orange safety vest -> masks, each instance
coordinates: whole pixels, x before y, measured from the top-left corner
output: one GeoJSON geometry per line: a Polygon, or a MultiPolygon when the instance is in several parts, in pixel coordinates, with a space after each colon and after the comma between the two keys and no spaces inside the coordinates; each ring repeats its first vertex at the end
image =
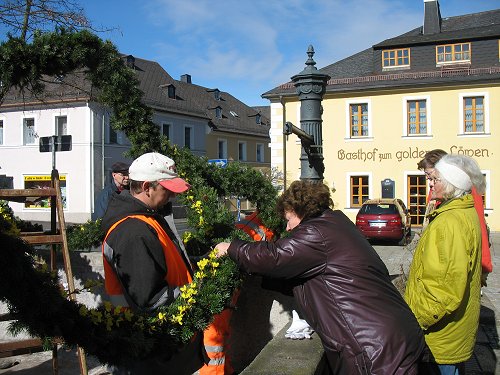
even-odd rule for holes
{"type": "Polygon", "coordinates": [[[250,215],[246,217],[242,220],[238,221],[235,225],[237,228],[241,229],[251,236],[255,241],[259,241],[266,240],[270,241],[274,237],[274,233],[269,229],[265,227],[260,219],[257,215],[257,212],[255,212],[250,215]]]}
{"type": "Polygon", "coordinates": [[[128,303],[123,294],[122,286],[115,271],[111,265],[112,259],[112,249],[108,246],[106,241],[111,232],[120,224],[124,221],[131,218],[140,220],[146,223],[155,229],[162,247],[168,271],[164,278],[169,286],[181,286],[189,283],[193,280],[190,272],[178,250],[164,229],[154,218],[142,215],[130,215],[120,220],[111,226],[107,233],[102,245],[103,258],[105,281],[105,289],[110,298],[112,305],[128,307],[128,303]]]}

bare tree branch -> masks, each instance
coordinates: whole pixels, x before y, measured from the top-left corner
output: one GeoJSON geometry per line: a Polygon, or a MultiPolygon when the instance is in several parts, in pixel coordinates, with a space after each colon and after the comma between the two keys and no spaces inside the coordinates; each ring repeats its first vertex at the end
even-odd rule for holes
{"type": "Polygon", "coordinates": [[[8,30],[13,36],[17,36],[24,40],[28,40],[32,39],[33,35],[37,30],[45,32],[52,31],[56,28],[64,28],[70,30],[77,31],[86,29],[95,32],[106,32],[116,29],[114,28],[95,27],[87,17],[83,9],[77,1],[71,0],[0,0],[0,23],[4,24],[8,30]]]}

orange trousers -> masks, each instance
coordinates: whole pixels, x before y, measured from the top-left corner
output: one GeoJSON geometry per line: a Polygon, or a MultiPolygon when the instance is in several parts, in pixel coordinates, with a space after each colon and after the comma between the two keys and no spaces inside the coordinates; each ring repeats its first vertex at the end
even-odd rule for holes
{"type": "Polygon", "coordinates": [[[232,367],[227,353],[228,345],[228,339],[230,332],[230,322],[233,310],[231,309],[224,309],[222,312],[214,316],[214,321],[207,328],[204,332],[204,342],[205,348],[210,359],[210,362],[202,367],[199,371],[199,375],[222,375],[233,374],[234,371],[232,367]]]}

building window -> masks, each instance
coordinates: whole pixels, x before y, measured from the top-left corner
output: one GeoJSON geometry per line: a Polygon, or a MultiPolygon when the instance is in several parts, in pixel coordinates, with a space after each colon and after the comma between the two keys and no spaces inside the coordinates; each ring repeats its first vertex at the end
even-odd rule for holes
{"type": "Polygon", "coordinates": [[[479,96],[475,97],[463,97],[463,133],[485,133],[485,124],[484,101],[484,96],[479,96]]]}
{"type": "Polygon", "coordinates": [[[471,43],[458,43],[456,44],[452,44],[436,46],[436,61],[439,65],[441,63],[462,62],[470,62],[471,48],[471,43]]]}
{"type": "Polygon", "coordinates": [[[256,146],[256,161],[259,162],[264,162],[264,145],[259,143],[256,146]]]}
{"type": "Polygon", "coordinates": [[[427,107],[426,100],[407,100],[407,135],[423,135],[427,134],[427,107]]]}
{"type": "Polygon", "coordinates": [[[187,149],[192,149],[192,128],[187,126],[184,129],[184,147],[189,148],[187,149]]]}
{"type": "Polygon", "coordinates": [[[260,125],[261,123],[261,115],[259,114],[257,114],[255,118],[256,122],[256,124],[260,125]]]}
{"type": "Polygon", "coordinates": [[[34,144],[35,142],[36,135],[35,130],[35,122],[34,118],[27,118],[23,119],[23,139],[24,145],[34,144]]]}
{"type": "Polygon", "coordinates": [[[164,123],[162,124],[161,125],[161,135],[165,136],[169,141],[171,137],[170,135],[171,127],[171,125],[170,124],[164,123]]]}
{"type": "Polygon", "coordinates": [[[221,159],[227,159],[227,140],[223,139],[219,139],[221,140],[218,140],[218,158],[221,159]]]}
{"type": "Polygon", "coordinates": [[[361,103],[359,104],[350,104],[349,108],[350,114],[350,137],[365,137],[369,135],[368,107],[368,103],[361,103]]]}
{"type": "Polygon", "coordinates": [[[425,175],[421,174],[417,175],[407,175],[407,184],[408,188],[407,193],[407,205],[410,213],[411,221],[412,225],[418,226],[423,224],[426,208],[428,191],[427,186],[425,175]]]}
{"type": "Polygon", "coordinates": [[[241,161],[246,161],[247,159],[246,152],[247,154],[246,146],[246,142],[244,142],[240,141],[239,143],[238,141],[238,160],[241,161]]]}
{"type": "Polygon", "coordinates": [[[404,48],[402,49],[398,49],[383,51],[383,60],[382,58],[384,68],[393,67],[410,66],[410,48],[404,48]]]}
{"type": "Polygon", "coordinates": [[[0,145],[3,145],[4,143],[4,125],[3,120],[0,120],[0,145]]]}
{"type": "Polygon", "coordinates": [[[219,101],[220,99],[220,91],[217,89],[215,89],[214,92],[214,96],[215,100],[219,101]]]}
{"type": "Polygon", "coordinates": [[[57,116],[56,118],[55,116],[55,121],[56,135],[60,136],[61,135],[66,135],[68,134],[67,127],[67,116],[57,116]]]}
{"type": "Polygon", "coordinates": [[[221,119],[222,117],[222,111],[221,107],[216,107],[215,110],[216,117],[217,119],[221,119]]]}
{"type": "Polygon", "coordinates": [[[353,208],[357,207],[361,207],[363,202],[369,198],[369,176],[365,175],[354,175],[350,177],[350,207],[353,208]]]}

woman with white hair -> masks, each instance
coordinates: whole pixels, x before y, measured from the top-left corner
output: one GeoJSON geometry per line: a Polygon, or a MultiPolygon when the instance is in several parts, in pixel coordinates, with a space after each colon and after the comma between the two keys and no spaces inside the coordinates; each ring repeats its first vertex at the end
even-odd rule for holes
{"type": "Polygon", "coordinates": [[[482,184],[479,175],[483,176],[476,163],[469,157],[458,155],[445,155],[437,163],[429,178],[432,191],[432,198],[442,202],[431,214],[431,221],[424,231],[416,249],[410,269],[405,294],[405,298],[424,332],[429,354],[422,366],[421,373],[432,374],[463,374],[465,370],[465,363],[472,355],[479,321],[481,266],[481,228],[471,192],[473,181],[475,186],[482,184]]]}

